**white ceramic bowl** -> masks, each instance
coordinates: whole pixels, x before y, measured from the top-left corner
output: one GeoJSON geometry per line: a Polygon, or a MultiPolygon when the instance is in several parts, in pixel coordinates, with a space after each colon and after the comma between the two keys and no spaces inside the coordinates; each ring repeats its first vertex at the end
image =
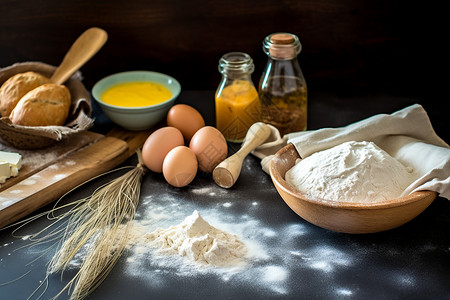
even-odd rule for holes
{"type": "Polygon", "coordinates": [[[102,79],[95,84],[92,90],[93,97],[108,118],[118,125],[128,130],[136,131],[149,129],[164,119],[168,111],[174,104],[175,100],[181,92],[181,87],[178,81],[172,77],[161,73],[149,71],[131,71],[113,74],[102,79]],[[124,107],[107,104],[101,100],[101,95],[109,88],[117,84],[128,82],[135,82],[138,81],[146,81],[160,84],[167,88],[172,94],[171,98],[161,103],[153,105],[140,107],[124,107]]]}

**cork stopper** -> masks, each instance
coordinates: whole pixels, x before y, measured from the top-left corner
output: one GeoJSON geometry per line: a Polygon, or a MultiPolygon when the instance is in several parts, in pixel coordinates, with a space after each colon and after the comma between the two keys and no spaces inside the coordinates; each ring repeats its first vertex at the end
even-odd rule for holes
{"type": "Polygon", "coordinates": [[[274,33],[274,34],[267,36],[264,42],[264,47],[268,53],[272,58],[279,59],[290,59],[295,58],[298,53],[299,53],[301,49],[301,45],[298,39],[295,35],[288,33],[274,33]]]}
{"type": "Polygon", "coordinates": [[[292,35],[284,33],[278,33],[280,34],[275,34],[270,37],[270,41],[274,44],[285,45],[294,43],[294,38],[292,35]]]}

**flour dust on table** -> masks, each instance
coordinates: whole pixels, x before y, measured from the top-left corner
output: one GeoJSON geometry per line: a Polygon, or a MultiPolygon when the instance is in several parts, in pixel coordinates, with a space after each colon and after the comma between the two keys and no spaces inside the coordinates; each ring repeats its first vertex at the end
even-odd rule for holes
{"type": "MultiPolygon", "coordinates": [[[[258,193],[267,193],[264,187],[270,188],[269,179],[263,178],[267,182],[261,189],[248,194],[246,198],[237,200],[234,192],[214,185],[200,183],[188,187],[188,191],[168,188],[164,182],[156,188],[167,188],[162,194],[144,192],[137,211],[133,229],[129,237],[128,246],[121,259],[122,272],[120,276],[138,281],[155,294],[163,293],[167,287],[175,283],[208,280],[216,283],[218,290],[222,286],[232,285],[239,290],[244,289],[265,297],[291,297],[291,293],[308,285],[308,276],[318,276],[323,280],[334,276],[356,263],[350,254],[339,249],[318,243],[312,232],[317,229],[301,222],[275,222],[271,224],[257,216],[268,214],[272,220],[279,218],[267,210],[267,204],[258,193]],[[173,247],[169,250],[166,244],[152,243],[158,235],[162,240],[171,241],[173,247]],[[209,246],[203,249],[201,245],[210,245],[211,254],[215,258],[209,261],[203,256],[209,246]],[[292,281],[293,275],[304,272],[308,274],[303,281],[292,281]],[[187,232],[196,233],[189,237],[187,232]]],[[[70,265],[70,269],[75,270],[80,266],[89,248],[88,244],[77,254],[70,265]]],[[[352,288],[343,284],[328,286],[327,290],[334,290],[333,295],[352,294],[352,288]]],[[[26,248],[33,257],[43,252],[37,248],[26,248]]],[[[143,187],[153,189],[160,183],[153,182],[143,187]]],[[[51,280],[59,280],[59,275],[51,280]]]]}
{"type": "Polygon", "coordinates": [[[291,290],[289,284],[290,274],[298,268],[305,268],[331,275],[337,268],[350,266],[352,262],[347,254],[328,247],[306,246],[302,249],[295,249],[298,241],[308,236],[307,226],[298,223],[281,226],[276,228],[268,226],[252,215],[259,209],[265,209],[256,199],[246,199],[247,210],[241,214],[236,214],[233,210],[236,206],[244,204],[235,202],[231,193],[218,187],[203,188],[190,190],[197,197],[203,195],[219,195],[222,200],[210,206],[200,208],[192,203],[179,200],[176,195],[167,194],[162,196],[149,195],[142,199],[139,213],[136,217],[133,240],[126,255],[126,264],[125,268],[127,275],[139,279],[143,279],[153,289],[163,288],[174,276],[185,278],[208,276],[219,280],[224,283],[243,285],[249,288],[266,290],[271,295],[288,295],[291,290]],[[203,255],[211,249],[214,259],[208,261],[203,255]],[[191,231],[192,237],[188,237],[187,231],[191,231]],[[216,238],[222,234],[221,240],[216,238]]]}

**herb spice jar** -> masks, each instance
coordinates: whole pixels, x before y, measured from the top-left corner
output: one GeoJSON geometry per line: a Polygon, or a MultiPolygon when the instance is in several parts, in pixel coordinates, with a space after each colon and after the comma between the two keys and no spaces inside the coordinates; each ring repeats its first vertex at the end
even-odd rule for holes
{"type": "Polygon", "coordinates": [[[266,37],[263,42],[263,50],[268,55],[268,60],[264,71],[261,77],[258,88],[260,104],[261,121],[275,126],[280,132],[282,136],[288,133],[306,130],[307,124],[307,88],[305,79],[298,63],[297,56],[300,52],[302,47],[300,41],[296,35],[288,33],[274,33],[266,37]]]}
{"type": "Polygon", "coordinates": [[[215,96],[216,120],[216,127],[223,134],[227,141],[234,142],[242,142],[248,130],[252,124],[259,121],[259,103],[257,91],[252,81],[251,76],[254,70],[254,66],[252,58],[248,54],[241,52],[230,52],[221,57],[218,68],[222,75],[222,79],[217,89],[215,96]]]}

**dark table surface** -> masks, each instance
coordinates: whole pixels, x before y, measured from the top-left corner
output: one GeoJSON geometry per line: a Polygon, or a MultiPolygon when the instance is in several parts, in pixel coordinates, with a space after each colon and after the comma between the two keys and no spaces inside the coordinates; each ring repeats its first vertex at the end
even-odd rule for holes
{"type": "MultiPolygon", "coordinates": [[[[245,159],[241,175],[233,188],[227,190],[216,186],[209,174],[199,174],[189,186],[180,189],[171,187],[165,182],[161,174],[147,173],[143,179],[140,204],[138,208],[137,221],[153,218],[155,228],[178,224],[196,209],[214,226],[238,234],[258,256],[246,269],[236,272],[229,270],[198,270],[187,267],[178,259],[160,260],[150,254],[142,253],[131,249],[124,254],[106,280],[87,298],[95,299],[286,299],[450,299],[450,201],[439,197],[420,215],[403,226],[381,233],[358,235],[343,234],[316,227],[296,215],[283,201],[276,191],[269,176],[261,170],[258,159],[250,155],[245,159]]],[[[30,240],[12,237],[13,227],[0,232],[0,299],[27,299],[42,282],[45,286],[46,265],[55,249],[46,252],[48,245],[28,247],[30,240]]],[[[389,113],[421,101],[414,98],[377,94],[347,96],[323,93],[311,93],[309,103],[309,129],[343,126],[378,113],[389,113]]],[[[195,106],[211,126],[214,122],[214,91],[183,91],[177,102],[195,106]]],[[[42,300],[55,296],[73,276],[75,269],[48,277],[48,286],[39,290],[31,299],[36,299],[43,292],[42,300]]],[[[119,171],[94,180],[68,194],[64,201],[72,201],[89,195],[98,187],[125,172],[119,171]]],[[[448,143],[447,121],[442,109],[433,104],[423,103],[438,134],[448,143]]],[[[95,125],[93,130],[105,134],[113,126],[94,104],[95,125]]],[[[39,219],[17,232],[24,236],[36,232],[50,223],[45,219],[39,219]]],[[[134,155],[123,165],[135,165],[137,160],[134,155]]],[[[240,146],[230,144],[230,154],[240,146]]],[[[64,293],[59,299],[67,299],[68,295],[64,293]]]]}

